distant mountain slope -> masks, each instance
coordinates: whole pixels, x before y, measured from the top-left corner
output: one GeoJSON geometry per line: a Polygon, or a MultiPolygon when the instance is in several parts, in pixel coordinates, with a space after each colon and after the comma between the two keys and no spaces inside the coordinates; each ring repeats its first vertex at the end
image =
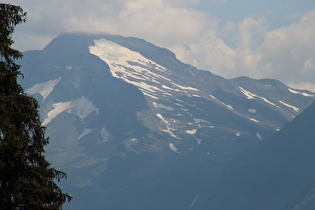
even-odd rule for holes
{"type": "Polygon", "coordinates": [[[51,142],[47,150],[47,155],[56,167],[68,172],[69,178],[65,186],[76,198],[67,208],[72,209],[155,209],[188,209],[195,205],[198,199],[210,191],[205,186],[214,185],[222,168],[236,155],[250,145],[263,140],[277,131],[314,101],[314,93],[290,88],[278,81],[269,79],[256,80],[245,77],[230,79],[225,79],[206,71],[201,71],[176,59],[175,55],[166,49],[158,47],[141,39],[109,35],[62,34],[56,38],[42,50],[25,52],[21,65],[25,78],[21,81],[27,93],[37,98],[41,106],[41,116],[51,142]]]}
{"type": "Polygon", "coordinates": [[[287,124],[281,131],[255,146],[249,148],[237,158],[227,165],[223,173],[219,184],[213,194],[201,202],[202,204],[196,209],[215,209],[219,210],[236,209],[248,210],[252,209],[261,210],[308,210],[315,209],[315,124],[315,102],[310,107],[303,111],[303,113],[287,124]]]}

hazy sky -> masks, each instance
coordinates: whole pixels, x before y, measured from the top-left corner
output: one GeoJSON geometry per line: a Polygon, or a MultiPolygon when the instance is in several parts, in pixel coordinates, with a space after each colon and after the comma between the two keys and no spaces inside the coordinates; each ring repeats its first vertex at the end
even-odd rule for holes
{"type": "Polygon", "coordinates": [[[18,27],[14,36],[16,48],[22,51],[36,49],[41,49],[55,37],[61,33],[70,32],[108,33],[142,38],[159,46],[168,48],[176,54],[178,59],[204,70],[208,70],[226,78],[231,78],[244,75],[255,78],[274,78],[294,87],[315,90],[315,0],[203,0],[53,0],[49,1],[39,0],[12,0],[4,2],[20,5],[28,14],[26,23],[18,27]]]}

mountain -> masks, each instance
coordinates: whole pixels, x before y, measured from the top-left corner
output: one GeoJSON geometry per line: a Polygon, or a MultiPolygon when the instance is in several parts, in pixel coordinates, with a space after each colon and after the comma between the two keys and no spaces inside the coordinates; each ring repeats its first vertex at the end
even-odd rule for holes
{"type": "Polygon", "coordinates": [[[310,210],[315,209],[315,131],[315,102],[310,107],[305,110],[291,122],[290,122],[279,132],[257,145],[250,147],[227,165],[221,175],[221,179],[213,194],[202,201],[198,209],[215,209],[219,210],[228,209],[237,209],[248,210],[252,209],[263,210],[267,209],[274,210],[310,210]]]}
{"type": "Polygon", "coordinates": [[[218,180],[222,169],[236,156],[242,153],[248,147],[262,141],[279,130],[312,103],[315,94],[308,91],[293,89],[276,80],[267,79],[259,80],[243,77],[232,79],[225,79],[208,71],[199,70],[192,66],[180,62],[172,52],[137,38],[106,35],[62,34],[53,40],[43,50],[25,52],[21,64],[25,79],[20,80],[27,93],[34,96],[41,104],[40,113],[50,141],[46,154],[55,167],[68,173],[69,179],[64,184],[63,188],[74,196],[74,200],[65,209],[191,209],[198,202],[199,198],[210,193],[218,180]]]}

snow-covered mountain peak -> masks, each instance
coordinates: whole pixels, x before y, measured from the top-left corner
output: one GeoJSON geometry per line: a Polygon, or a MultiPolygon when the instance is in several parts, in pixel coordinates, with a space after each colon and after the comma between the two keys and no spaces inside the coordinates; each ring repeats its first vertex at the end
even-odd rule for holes
{"type": "MultiPolygon", "coordinates": [[[[262,81],[261,88],[255,84],[246,83],[242,84],[238,82],[244,79],[248,81],[255,82],[256,81],[244,78],[234,83],[230,83],[225,79],[193,69],[181,64],[179,61],[169,69],[152,60],[152,55],[161,56],[152,46],[138,43],[146,47],[135,52],[136,47],[129,47],[133,44],[117,41],[116,37],[108,37],[100,39],[94,39],[94,44],[89,46],[89,52],[104,61],[109,67],[112,76],[120,79],[138,88],[145,96],[151,110],[140,119],[152,130],[164,132],[174,139],[180,139],[189,134],[192,129],[194,134],[203,127],[216,126],[210,115],[208,117],[210,104],[213,103],[222,108],[228,113],[239,116],[249,123],[257,125],[265,126],[274,130],[279,129],[281,120],[273,125],[272,118],[275,113],[282,115],[284,118],[291,119],[301,110],[297,105],[287,100],[290,95],[296,95],[297,92],[287,91],[279,97],[275,97],[272,92],[271,93],[264,92],[268,86],[268,91],[272,91],[276,87],[268,83],[269,81],[273,84],[272,80],[262,81]],[[199,118],[204,120],[207,124],[200,127],[196,126],[193,120],[197,110],[201,115],[199,118]],[[234,95],[240,93],[246,100],[234,99],[234,95]],[[151,59],[144,56],[145,50],[150,51],[151,59]],[[181,103],[177,100],[182,97],[181,103]],[[161,125],[156,126],[157,122],[161,125]],[[200,104],[208,104],[200,106],[200,104]],[[269,111],[261,111],[265,109],[269,111]]],[[[245,133],[237,129],[236,126],[228,128],[233,129],[233,133],[245,133]]],[[[306,97],[305,93],[300,95],[306,97]]]]}
{"type": "MultiPolygon", "coordinates": [[[[101,39],[99,40],[95,40],[95,45],[89,47],[91,53],[96,55],[106,62],[108,62],[108,64],[112,66],[119,65],[126,65],[126,67],[131,66],[129,65],[135,66],[130,63],[134,62],[140,65],[150,66],[159,71],[166,71],[167,69],[156,63],[152,61],[151,61],[143,56],[138,52],[133,51],[114,42],[105,39],[101,39]]],[[[115,77],[118,77],[117,73],[122,71],[118,69],[112,69],[111,71],[115,77]]]]}
{"type": "Polygon", "coordinates": [[[90,53],[97,56],[108,64],[111,72],[114,77],[119,78],[129,83],[134,85],[140,89],[144,94],[152,99],[159,99],[160,96],[165,97],[172,96],[172,94],[178,92],[187,93],[187,90],[199,91],[198,89],[191,87],[177,84],[169,79],[169,75],[171,74],[170,70],[158,64],[151,60],[146,58],[139,53],[131,50],[125,47],[111,41],[104,39],[95,40],[95,45],[89,47],[90,53]]]}
{"type": "MultiPolygon", "coordinates": [[[[314,101],[314,93],[290,88],[278,81],[270,79],[258,80],[243,77],[232,79],[225,79],[206,71],[202,71],[181,62],[169,51],[137,38],[103,35],[64,34],[55,39],[41,51],[25,52],[21,63],[25,77],[23,86],[28,93],[39,99],[41,106],[40,112],[50,140],[47,156],[53,164],[66,170],[69,175],[69,185],[77,203],[76,209],[96,209],[102,206],[107,209],[154,209],[151,205],[140,208],[122,200],[131,201],[144,198],[151,203],[152,199],[145,196],[151,195],[153,189],[158,193],[152,197],[160,198],[166,195],[165,204],[170,194],[179,194],[178,200],[196,202],[199,192],[185,192],[187,183],[198,187],[204,187],[204,177],[212,178],[227,161],[255,142],[265,141],[268,136],[280,130],[284,124],[293,118],[314,101]],[[174,189],[166,188],[168,181],[176,183],[174,189]],[[205,171],[210,173],[202,175],[205,171]],[[92,200],[86,199],[93,196],[92,200]]],[[[191,202],[178,206],[159,207],[163,202],[156,200],[157,206],[161,209],[187,209],[191,202]]]]}

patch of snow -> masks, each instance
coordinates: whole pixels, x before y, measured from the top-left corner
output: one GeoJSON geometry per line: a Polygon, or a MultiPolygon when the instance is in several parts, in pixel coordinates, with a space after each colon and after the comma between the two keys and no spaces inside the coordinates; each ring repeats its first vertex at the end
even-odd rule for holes
{"type": "Polygon", "coordinates": [[[279,101],[280,103],[292,109],[296,112],[299,112],[300,109],[294,106],[288,104],[280,100],[279,101]]]}
{"type": "Polygon", "coordinates": [[[248,119],[254,122],[258,123],[261,122],[253,118],[250,118],[248,119]]]}
{"type": "Polygon", "coordinates": [[[62,78],[61,77],[58,79],[52,80],[46,81],[48,82],[39,83],[34,85],[30,88],[26,90],[26,93],[30,94],[34,94],[39,93],[43,98],[43,102],[46,99],[53,90],[58,83],[62,78]]]}
{"type": "Polygon", "coordinates": [[[102,143],[107,142],[110,136],[110,135],[106,128],[104,126],[101,131],[101,134],[103,138],[102,143]]]}
{"type": "Polygon", "coordinates": [[[247,99],[251,100],[249,99],[255,99],[256,95],[246,90],[239,86],[239,87],[241,91],[247,98],[247,99]]]}
{"type": "Polygon", "coordinates": [[[125,140],[122,142],[126,145],[125,146],[129,147],[134,144],[138,143],[140,141],[136,138],[133,138],[125,140]]]}
{"type": "Polygon", "coordinates": [[[42,123],[43,126],[47,125],[50,121],[56,117],[61,113],[66,110],[70,109],[71,107],[71,101],[67,101],[69,102],[61,102],[53,104],[53,111],[52,109],[49,113],[48,111],[47,117],[42,123]]]}
{"type": "Polygon", "coordinates": [[[199,124],[200,123],[207,123],[207,121],[203,119],[197,118],[193,118],[194,122],[199,124]]]}
{"type": "Polygon", "coordinates": [[[177,153],[179,153],[178,150],[179,149],[175,147],[173,143],[170,143],[169,146],[169,148],[173,151],[177,153]]]}
{"type": "Polygon", "coordinates": [[[178,139],[178,137],[170,130],[175,130],[170,128],[170,124],[162,115],[158,113],[158,114],[155,115],[162,120],[166,125],[166,129],[161,130],[163,131],[170,134],[171,136],[178,139]]]}
{"type": "Polygon", "coordinates": [[[263,140],[262,136],[257,132],[256,135],[257,138],[261,140],[263,140]]]}
{"type": "Polygon", "coordinates": [[[96,112],[96,114],[99,114],[99,109],[95,107],[91,101],[86,98],[87,97],[82,96],[81,98],[73,101],[55,103],[52,110],[48,112],[47,117],[43,122],[42,125],[44,126],[48,124],[51,120],[55,118],[61,113],[65,111],[69,113],[77,115],[82,120],[87,117],[87,116],[93,112],[96,112]]]}
{"type": "Polygon", "coordinates": [[[274,106],[278,108],[280,108],[280,107],[266,99],[266,98],[259,96],[246,90],[239,86],[239,87],[241,91],[249,100],[252,99],[258,98],[269,104],[274,106]]]}
{"type": "Polygon", "coordinates": [[[186,133],[189,134],[193,135],[196,134],[197,130],[198,129],[194,129],[190,130],[186,130],[186,133]]]}
{"type": "Polygon", "coordinates": [[[230,109],[235,109],[230,105],[225,105],[230,109]]]}
{"type": "Polygon", "coordinates": [[[134,142],[136,142],[139,141],[135,138],[133,138],[129,141],[134,142]]]}
{"type": "Polygon", "coordinates": [[[72,65],[68,65],[70,66],[66,66],[67,71],[68,70],[72,70],[73,66],[72,68],[72,65]]]}
{"type": "Polygon", "coordinates": [[[164,91],[155,86],[150,85],[142,81],[138,82],[130,81],[128,79],[128,83],[132,84],[140,88],[140,90],[151,92],[153,92],[154,93],[158,91],[158,92],[162,92],[164,91]]]}
{"type": "Polygon", "coordinates": [[[198,91],[200,90],[189,86],[182,86],[175,83],[171,83],[178,87],[182,89],[183,90],[187,90],[198,91]]]}
{"type": "Polygon", "coordinates": [[[165,85],[162,85],[162,88],[165,89],[170,90],[174,90],[174,89],[169,87],[165,85]]]}
{"type": "Polygon", "coordinates": [[[307,97],[312,97],[315,95],[311,94],[310,94],[298,91],[290,89],[289,87],[288,90],[292,93],[296,94],[300,94],[307,97]]]}
{"type": "Polygon", "coordinates": [[[164,109],[169,110],[167,111],[171,111],[174,109],[171,107],[167,106],[163,104],[159,104],[159,103],[154,102],[152,103],[155,108],[164,109]]]}
{"type": "Polygon", "coordinates": [[[201,126],[200,123],[209,124],[207,125],[212,124],[207,121],[203,119],[197,118],[193,118],[194,123],[196,123],[200,129],[201,126]]]}
{"type": "Polygon", "coordinates": [[[228,105],[221,101],[217,99],[217,98],[210,94],[210,98],[211,97],[215,100],[228,108],[233,110],[233,107],[230,105],[228,105]]]}
{"type": "Polygon", "coordinates": [[[93,130],[91,129],[84,129],[82,133],[79,135],[78,139],[81,139],[82,138],[88,134],[93,130]]]}
{"type": "Polygon", "coordinates": [[[193,107],[196,107],[196,104],[193,104],[186,102],[186,105],[193,107]]]}
{"type": "Polygon", "coordinates": [[[145,92],[143,92],[143,94],[154,99],[158,100],[159,98],[150,94],[149,94],[145,92]]]}
{"type": "Polygon", "coordinates": [[[83,96],[81,98],[76,100],[72,102],[72,108],[71,113],[73,113],[79,116],[81,120],[82,120],[88,116],[91,113],[95,111],[97,115],[98,113],[99,115],[99,109],[94,106],[92,101],[83,96]]]}
{"type": "Polygon", "coordinates": [[[252,108],[248,109],[248,112],[255,114],[257,111],[256,109],[250,109],[252,108]]]}

